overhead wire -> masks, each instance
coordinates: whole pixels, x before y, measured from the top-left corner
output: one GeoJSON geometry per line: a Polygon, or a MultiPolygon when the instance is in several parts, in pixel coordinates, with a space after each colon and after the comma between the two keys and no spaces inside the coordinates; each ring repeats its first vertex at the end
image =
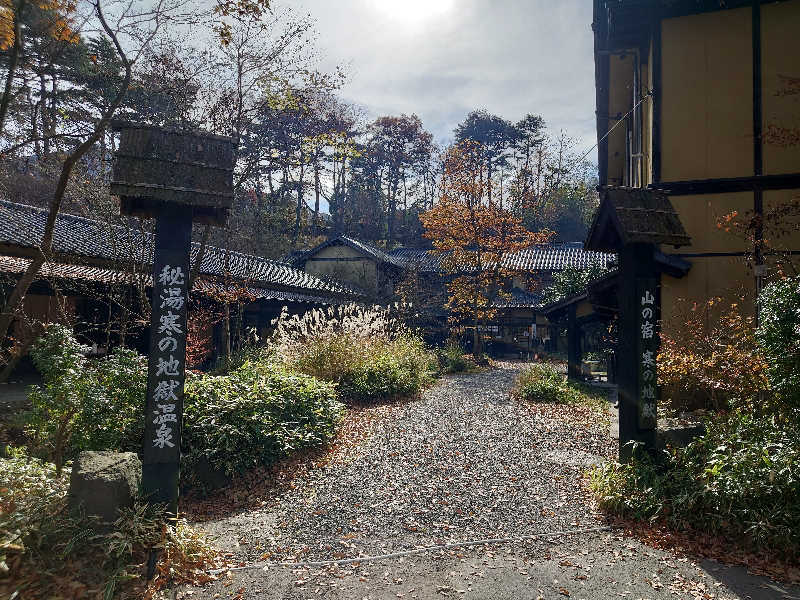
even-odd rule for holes
{"type": "Polygon", "coordinates": [[[579,164],[594,150],[623,122],[646,100],[653,96],[653,91],[649,90],[625,115],[618,119],[617,123],[612,127],[588,150],[578,159],[574,161],[566,171],[565,174],[569,174],[573,168],[579,164]]]}

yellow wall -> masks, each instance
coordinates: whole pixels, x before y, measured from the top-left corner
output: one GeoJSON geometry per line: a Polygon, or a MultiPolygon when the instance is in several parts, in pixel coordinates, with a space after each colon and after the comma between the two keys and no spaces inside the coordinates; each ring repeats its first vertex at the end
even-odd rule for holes
{"type": "MultiPolygon", "coordinates": [[[[609,115],[626,114],[632,106],[633,58],[631,54],[624,55],[612,54],[610,58],[609,79],[609,115]]],[[[626,145],[626,129],[624,123],[620,123],[608,137],[608,185],[624,185],[623,179],[626,167],[625,149],[626,145]]],[[[609,129],[618,123],[615,119],[609,119],[609,129]]]]}
{"type": "Polygon", "coordinates": [[[327,246],[315,254],[305,263],[305,270],[309,273],[337,278],[357,285],[368,291],[374,292],[378,291],[377,267],[375,262],[365,257],[349,247],[341,245],[327,246]],[[362,260],[326,260],[318,261],[314,258],[323,258],[327,259],[338,258],[359,258],[362,260]]]}
{"type": "MultiPolygon", "coordinates": [[[[734,194],[715,194],[692,196],[673,196],[671,201],[692,241],[691,246],[679,248],[663,247],[665,253],[686,253],[691,254],[749,252],[753,249],[748,241],[734,232],[727,232],[717,226],[720,218],[735,211],[743,215],[753,210],[753,192],[745,192],[734,194]]],[[[666,324],[672,315],[680,311],[681,300],[702,302],[711,297],[721,296],[730,298],[754,287],[753,272],[744,256],[723,256],[701,257],[694,256],[687,259],[693,264],[689,272],[684,278],[676,279],[666,275],[662,277],[662,318],[666,324]]]]}
{"type": "Polygon", "coordinates": [[[762,4],[761,11],[762,33],[762,87],[763,119],[763,165],[765,174],[792,173],[800,172],[800,58],[800,1],[762,4]]]}
{"type": "Polygon", "coordinates": [[[663,181],[671,181],[746,176],[753,175],[752,78],[751,8],[742,8],[662,20],[662,33],[661,173],[663,181]]]}

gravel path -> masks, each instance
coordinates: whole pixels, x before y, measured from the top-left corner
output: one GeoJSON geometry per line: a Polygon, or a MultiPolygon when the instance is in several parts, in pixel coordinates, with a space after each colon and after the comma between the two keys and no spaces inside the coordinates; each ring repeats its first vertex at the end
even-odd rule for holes
{"type": "Polygon", "coordinates": [[[518,536],[598,525],[582,500],[576,480],[584,469],[610,450],[606,429],[578,425],[566,426],[540,411],[525,409],[509,398],[509,390],[520,366],[506,363],[502,368],[478,374],[446,378],[419,399],[406,405],[378,427],[374,434],[343,462],[338,461],[311,472],[268,508],[205,525],[226,548],[235,548],[237,557],[250,562],[269,552],[271,560],[348,558],[393,552],[428,545],[477,539],[518,536]]]}
{"type": "MultiPolygon", "coordinates": [[[[310,469],[262,508],[202,524],[222,549],[231,551],[241,564],[342,559],[385,554],[424,546],[498,537],[516,537],[602,526],[585,500],[578,481],[587,466],[613,454],[616,445],[608,437],[608,411],[582,407],[523,405],[509,398],[510,387],[522,364],[506,363],[488,372],[444,378],[419,399],[394,409],[363,442],[332,457],[324,466],[310,469]]],[[[576,536],[541,538],[522,544],[479,546],[338,568],[247,570],[233,572],[207,589],[181,589],[179,598],[423,598],[445,596],[464,598],[563,598],[574,594],[583,598],[621,597],[718,598],[761,597],[749,588],[745,597],[727,591],[720,578],[683,559],[650,548],[617,533],[601,532],[576,536]]]]}

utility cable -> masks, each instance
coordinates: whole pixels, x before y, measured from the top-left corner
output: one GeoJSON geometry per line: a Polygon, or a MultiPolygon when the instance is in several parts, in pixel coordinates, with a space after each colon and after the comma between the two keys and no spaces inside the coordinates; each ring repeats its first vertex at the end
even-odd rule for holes
{"type": "Polygon", "coordinates": [[[580,163],[594,150],[623,122],[647,99],[653,97],[653,91],[649,90],[625,115],[618,120],[616,124],[612,127],[587,151],[566,170],[565,174],[569,174],[574,167],[580,163]]]}
{"type": "Polygon", "coordinates": [[[259,569],[268,570],[275,567],[286,568],[296,568],[337,566],[361,563],[367,563],[451,549],[482,545],[520,542],[540,538],[548,538],[598,532],[610,531],[615,528],[608,526],[598,527],[556,532],[533,534],[515,537],[495,538],[489,538],[469,541],[427,546],[410,550],[380,555],[369,556],[347,559],[298,562],[261,562],[243,566],[210,570],[210,575],[218,575],[225,572],[241,571],[259,569]]]}

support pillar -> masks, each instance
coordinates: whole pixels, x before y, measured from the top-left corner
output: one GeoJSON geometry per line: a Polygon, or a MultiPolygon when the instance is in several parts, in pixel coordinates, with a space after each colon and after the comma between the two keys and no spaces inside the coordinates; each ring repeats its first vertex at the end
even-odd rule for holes
{"type": "Polygon", "coordinates": [[[568,308],[568,329],[567,333],[568,343],[568,378],[572,381],[582,381],[582,361],[581,344],[582,332],[581,327],[577,319],[576,306],[574,303],[568,308]]]}
{"type": "Polygon", "coordinates": [[[651,244],[629,244],[622,247],[619,252],[620,277],[619,290],[619,310],[617,364],[617,380],[619,395],[619,457],[621,462],[628,462],[633,454],[630,442],[642,443],[646,449],[654,450],[656,446],[656,419],[655,411],[657,395],[655,364],[650,365],[650,358],[654,359],[657,348],[657,327],[660,311],[659,276],[653,256],[655,247],[651,244]]]}

